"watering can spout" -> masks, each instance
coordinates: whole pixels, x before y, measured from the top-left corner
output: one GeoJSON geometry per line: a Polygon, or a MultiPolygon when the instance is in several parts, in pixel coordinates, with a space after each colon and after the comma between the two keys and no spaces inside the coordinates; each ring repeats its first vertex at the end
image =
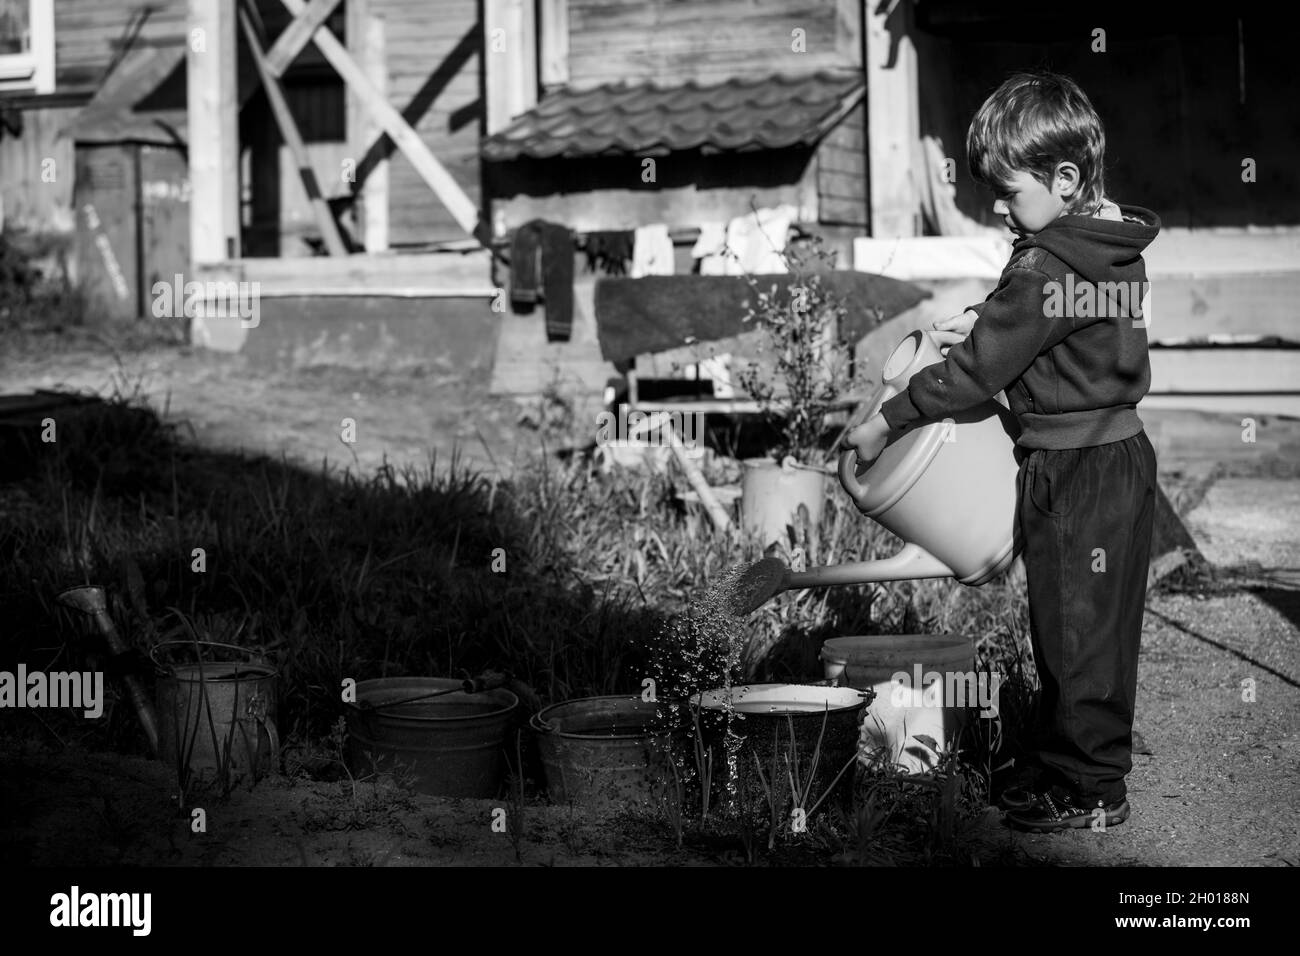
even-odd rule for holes
{"type": "Polygon", "coordinates": [[[933,578],[955,577],[953,570],[917,544],[907,542],[899,551],[888,558],[811,568],[801,572],[789,572],[787,589],[861,584],[933,578]]]}
{"type": "Polygon", "coordinates": [[[750,613],[784,590],[933,578],[956,577],[952,569],[917,544],[907,542],[895,555],[884,559],[818,567],[795,573],[777,558],[765,558],[745,568],[730,590],[729,610],[734,616],[742,616],[750,613]]]}

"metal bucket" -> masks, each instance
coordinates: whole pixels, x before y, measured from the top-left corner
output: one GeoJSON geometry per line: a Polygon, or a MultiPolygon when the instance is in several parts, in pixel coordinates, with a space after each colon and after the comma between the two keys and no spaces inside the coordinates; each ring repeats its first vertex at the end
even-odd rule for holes
{"type": "Polygon", "coordinates": [[[796,757],[800,765],[800,786],[807,786],[813,801],[845,781],[849,775],[838,776],[855,756],[864,712],[873,697],[872,691],[823,685],[753,684],[705,692],[693,698],[703,711],[714,716],[715,731],[712,742],[717,760],[723,755],[722,734],[716,732],[721,717],[728,708],[738,719],[731,722],[730,732],[741,738],[735,768],[738,785],[750,803],[761,799],[767,786],[778,786],[781,781],[769,779],[766,786],[756,773],[756,764],[768,776],[773,770],[783,776],[787,774],[786,758],[796,757]],[[815,771],[812,766],[815,752],[817,756],[815,771]]]}
{"type": "Polygon", "coordinates": [[[652,727],[658,706],[635,696],[606,696],[571,700],[547,707],[534,716],[529,724],[536,733],[549,795],[556,804],[573,804],[588,807],[620,806],[649,803],[666,767],[667,747],[657,744],[652,727]]]}
{"type": "Polygon", "coordinates": [[[210,774],[219,779],[251,773],[255,779],[278,768],[280,742],[276,727],[278,672],[247,648],[212,642],[175,641],[158,644],[149,654],[157,670],[157,702],[161,759],[201,779],[210,774]]]}
{"type": "Polygon", "coordinates": [[[461,690],[430,699],[383,708],[385,704],[444,689],[459,688],[463,682],[454,679],[405,677],[362,681],[356,685],[357,703],[346,705],[349,768],[355,777],[377,772],[412,775],[416,791],[429,795],[451,797],[491,797],[497,795],[505,776],[505,742],[519,699],[510,691],[499,689],[470,694],[461,690]]]}

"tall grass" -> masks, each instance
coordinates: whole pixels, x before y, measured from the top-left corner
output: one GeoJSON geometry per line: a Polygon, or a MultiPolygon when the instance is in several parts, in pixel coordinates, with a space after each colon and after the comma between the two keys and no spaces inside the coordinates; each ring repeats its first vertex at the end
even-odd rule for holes
{"type": "MultiPolygon", "coordinates": [[[[474,473],[457,458],[399,470],[387,465],[368,477],[190,448],[132,394],[121,395],[59,416],[57,443],[28,445],[32,463],[22,480],[0,490],[0,602],[8,621],[0,658],[38,666],[67,651],[82,653],[71,620],[56,618],[52,596],[67,585],[105,583],[123,632],[150,641],[171,637],[166,607],[179,608],[193,621],[200,637],[254,648],[279,666],[285,732],[324,738],[337,717],[343,679],[506,670],[548,702],[579,696],[639,691],[648,666],[646,648],[725,569],[760,554],[755,543],[691,527],[669,473],[601,472],[580,455],[563,462],[540,455],[505,481],[474,473]]],[[[745,679],[818,679],[820,640],[836,635],[930,630],[969,633],[994,665],[1013,659],[1025,633],[1023,591],[1013,578],[972,590],[950,582],[917,582],[786,593],[740,623],[745,679]]],[[[891,535],[858,514],[836,488],[830,488],[816,563],[883,557],[898,545],[891,535]]]]}

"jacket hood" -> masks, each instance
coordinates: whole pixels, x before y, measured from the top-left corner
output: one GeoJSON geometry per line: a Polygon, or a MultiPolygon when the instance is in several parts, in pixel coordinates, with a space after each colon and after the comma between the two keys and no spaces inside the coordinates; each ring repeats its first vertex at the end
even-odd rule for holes
{"type": "Polygon", "coordinates": [[[1042,248],[1056,256],[1082,278],[1098,281],[1123,271],[1135,263],[1160,230],[1160,221],[1154,212],[1138,206],[1119,206],[1124,220],[1118,221],[1083,215],[1067,215],[1056,219],[1034,235],[1025,237],[1015,243],[1017,250],[1030,247],[1042,248]]]}

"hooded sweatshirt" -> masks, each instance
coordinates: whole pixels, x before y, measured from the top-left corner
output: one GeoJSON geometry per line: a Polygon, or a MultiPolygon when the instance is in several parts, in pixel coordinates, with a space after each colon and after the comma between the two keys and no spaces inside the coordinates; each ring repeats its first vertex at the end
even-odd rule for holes
{"type": "Polygon", "coordinates": [[[1151,386],[1146,321],[1142,311],[1148,287],[1142,252],[1160,231],[1159,218],[1142,207],[1121,206],[1118,221],[1110,203],[1100,217],[1073,215],[1060,216],[1037,233],[1018,239],[997,286],[983,303],[969,308],[979,316],[966,339],[949,350],[945,359],[914,374],[907,389],[882,405],[882,415],[893,430],[904,429],[923,419],[943,419],[984,401],[1003,390],[1022,430],[1017,442],[1024,448],[1082,448],[1123,440],[1143,430],[1135,407],[1151,386]]]}

